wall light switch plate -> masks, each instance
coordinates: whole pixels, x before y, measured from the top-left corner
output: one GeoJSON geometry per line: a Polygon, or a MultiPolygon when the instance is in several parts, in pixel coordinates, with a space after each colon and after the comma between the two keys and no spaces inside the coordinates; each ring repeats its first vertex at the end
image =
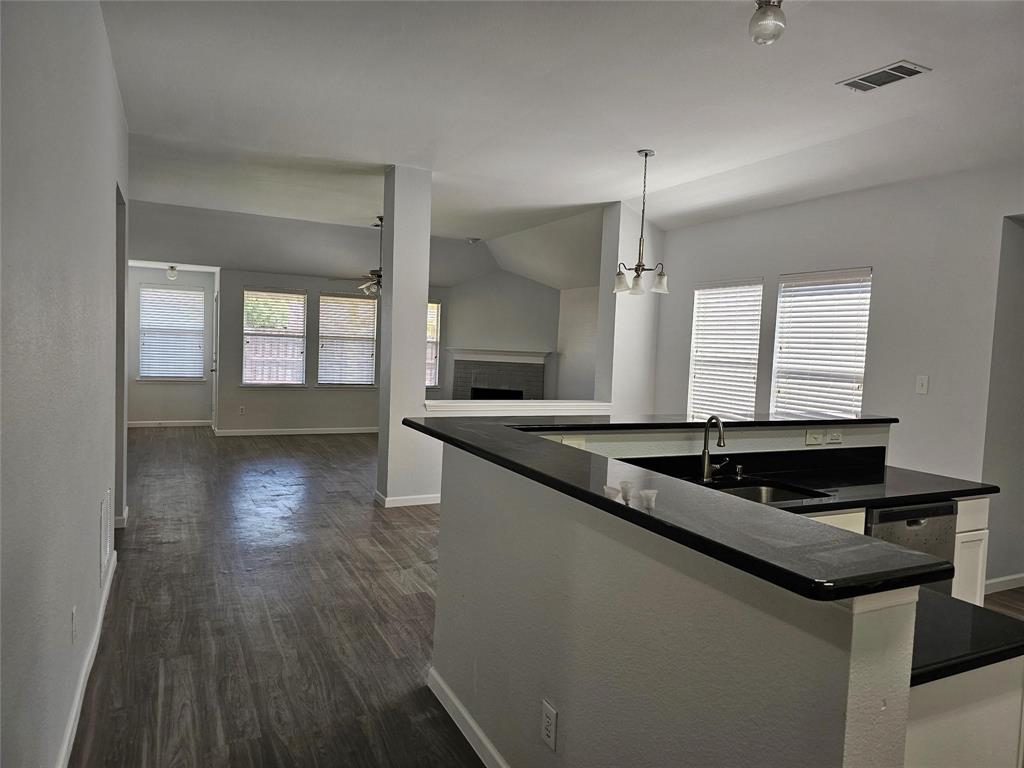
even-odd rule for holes
{"type": "Polygon", "coordinates": [[[929,376],[925,375],[919,375],[916,379],[915,392],[918,394],[924,395],[928,394],[929,388],[929,376]]]}
{"type": "Polygon", "coordinates": [[[825,440],[826,444],[841,444],[843,441],[842,431],[838,429],[830,429],[826,431],[826,436],[825,440]]]}
{"type": "Polygon", "coordinates": [[[812,445],[821,445],[825,444],[825,437],[826,435],[825,430],[817,429],[807,429],[805,435],[805,445],[811,446],[812,445]]]}

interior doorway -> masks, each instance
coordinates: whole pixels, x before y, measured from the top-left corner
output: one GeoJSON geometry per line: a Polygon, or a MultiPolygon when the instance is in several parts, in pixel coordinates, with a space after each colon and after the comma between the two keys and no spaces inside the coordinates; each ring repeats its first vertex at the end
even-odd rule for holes
{"type": "Polygon", "coordinates": [[[126,231],[127,227],[127,208],[125,200],[119,187],[115,185],[115,411],[115,476],[113,502],[115,528],[123,528],[127,523],[126,478],[127,417],[125,348],[126,331],[127,269],[126,231]]]}

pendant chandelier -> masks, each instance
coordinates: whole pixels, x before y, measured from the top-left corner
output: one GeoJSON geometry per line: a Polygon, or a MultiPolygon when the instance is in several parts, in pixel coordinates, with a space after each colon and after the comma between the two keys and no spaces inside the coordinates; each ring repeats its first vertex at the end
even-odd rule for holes
{"type": "Polygon", "coordinates": [[[618,293],[627,292],[632,295],[642,295],[644,291],[642,280],[643,272],[657,272],[651,293],[669,294],[666,274],[662,263],[658,263],[655,267],[647,267],[644,262],[644,235],[646,200],[647,172],[648,159],[656,154],[652,149],[639,149],[637,154],[643,157],[644,169],[641,220],[637,263],[633,267],[628,267],[623,263],[619,263],[615,279],[614,292],[618,293]],[[631,279],[626,276],[626,271],[631,271],[635,274],[631,279]]]}

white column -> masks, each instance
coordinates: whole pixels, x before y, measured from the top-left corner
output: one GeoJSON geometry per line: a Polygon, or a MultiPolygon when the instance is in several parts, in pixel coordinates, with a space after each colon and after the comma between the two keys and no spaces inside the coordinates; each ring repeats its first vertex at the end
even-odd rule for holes
{"type": "Polygon", "coordinates": [[[431,202],[431,171],[395,165],[386,173],[383,236],[383,282],[380,300],[379,433],[377,500],[386,507],[438,502],[440,490],[440,452],[434,440],[401,425],[403,417],[424,415],[425,383],[426,324],[430,251],[431,202]]]}
{"type": "MultiPolygon", "coordinates": [[[[625,263],[628,268],[636,263],[640,228],[640,214],[618,202],[607,206],[604,215],[598,312],[598,333],[595,369],[595,399],[612,402],[612,414],[645,414],[654,412],[654,391],[658,326],[658,294],[649,293],[654,277],[650,272],[644,275],[645,295],[613,294],[614,277],[618,263],[625,263]]],[[[648,222],[645,228],[645,264],[651,268],[662,258],[664,234],[648,222]]]]}

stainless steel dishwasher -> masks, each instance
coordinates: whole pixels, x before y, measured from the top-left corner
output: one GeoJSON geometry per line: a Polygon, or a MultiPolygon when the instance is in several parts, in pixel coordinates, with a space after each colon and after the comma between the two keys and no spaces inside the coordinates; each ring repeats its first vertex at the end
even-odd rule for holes
{"type": "MultiPolygon", "coordinates": [[[[952,563],[954,558],[956,527],[956,504],[951,501],[937,503],[887,508],[869,509],[867,515],[866,534],[907,548],[936,556],[952,563]]],[[[952,580],[946,580],[924,585],[934,590],[951,594],[952,580]]]]}

